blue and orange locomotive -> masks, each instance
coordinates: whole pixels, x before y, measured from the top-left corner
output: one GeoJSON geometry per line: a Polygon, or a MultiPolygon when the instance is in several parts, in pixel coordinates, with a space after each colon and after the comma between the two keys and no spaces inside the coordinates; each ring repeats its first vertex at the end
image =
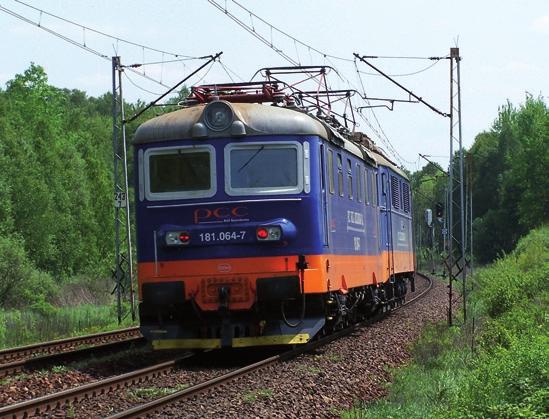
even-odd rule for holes
{"type": "Polygon", "coordinates": [[[141,125],[134,138],[136,183],[136,203],[141,332],[158,348],[213,348],[306,343],[320,333],[326,333],[403,301],[409,281],[413,285],[415,260],[412,236],[411,192],[407,177],[363,133],[342,133],[330,121],[307,113],[260,83],[252,95],[248,86],[229,85],[195,88],[185,108],[155,118],[141,125]]]}

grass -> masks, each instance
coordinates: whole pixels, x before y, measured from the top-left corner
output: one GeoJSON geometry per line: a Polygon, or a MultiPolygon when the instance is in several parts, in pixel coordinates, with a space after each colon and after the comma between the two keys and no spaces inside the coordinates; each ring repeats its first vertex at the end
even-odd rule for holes
{"type": "Polygon", "coordinates": [[[547,317],[549,297],[545,284],[549,274],[549,228],[545,227],[532,232],[520,242],[514,252],[477,273],[473,279],[474,287],[470,294],[469,318],[476,318],[476,325],[474,329],[471,321],[461,328],[448,328],[445,324],[435,325],[427,329],[413,349],[414,362],[407,367],[395,371],[395,380],[389,387],[389,395],[386,399],[359,406],[342,414],[343,418],[490,418],[547,418],[549,409],[549,340],[547,317]]]}
{"type": "Polygon", "coordinates": [[[6,385],[14,382],[27,380],[30,376],[30,375],[25,373],[21,373],[14,376],[7,377],[1,380],[0,381],[0,385],[6,385]]]}
{"type": "Polygon", "coordinates": [[[123,351],[119,351],[114,353],[96,358],[92,356],[84,360],[80,361],[75,361],[70,364],[71,368],[79,370],[84,370],[88,368],[91,368],[97,365],[111,364],[115,364],[122,360],[136,358],[140,355],[148,351],[147,347],[141,346],[133,346],[128,349],[123,351]]]}
{"type": "Polygon", "coordinates": [[[8,377],[0,379],[0,386],[4,386],[10,384],[13,380],[13,378],[11,377],[8,377]]]}
{"type": "Polygon", "coordinates": [[[243,395],[243,399],[244,403],[248,403],[249,404],[253,403],[259,399],[263,399],[270,398],[274,395],[273,390],[269,389],[257,389],[259,390],[254,390],[247,393],[243,395]]]}
{"type": "Polygon", "coordinates": [[[65,408],[65,414],[67,418],[74,418],[76,417],[75,410],[73,404],[69,401],[66,407],[65,408]]]}
{"type": "Polygon", "coordinates": [[[174,387],[148,387],[131,389],[126,392],[128,396],[135,401],[139,401],[143,399],[154,399],[169,395],[174,393],[185,389],[190,386],[187,384],[179,384],[174,387]]]}
{"type": "Polygon", "coordinates": [[[52,367],[51,372],[58,374],[63,374],[68,372],[69,370],[70,369],[65,366],[59,365],[52,367]]]}
{"type": "Polygon", "coordinates": [[[33,310],[0,310],[0,349],[47,341],[61,338],[112,330],[124,327],[128,327],[135,324],[130,318],[126,318],[120,326],[117,321],[112,305],[99,306],[87,304],[71,307],[61,307],[45,312],[37,312],[33,310]]]}
{"type": "Polygon", "coordinates": [[[318,373],[322,372],[322,369],[318,367],[307,365],[301,364],[297,366],[297,370],[308,374],[315,375],[320,374],[318,373]]]}
{"type": "Polygon", "coordinates": [[[317,355],[318,358],[322,358],[335,363],[342,361],[342,359],[341,355],[333,353],[329,354],[327,354],[317,355]]]}

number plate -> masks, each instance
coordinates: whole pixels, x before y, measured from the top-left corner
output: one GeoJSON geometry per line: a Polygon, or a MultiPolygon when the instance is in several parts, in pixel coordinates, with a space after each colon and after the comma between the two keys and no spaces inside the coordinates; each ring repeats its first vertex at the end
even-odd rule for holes
{"type": "Polygon", "coordinates": [[[241,229],[243,230],[217,230],[203,231],[194,235],[200,244],[215,244],[237,242],[247,242],[252,237],[250,232],[247,230],[241,229]]]}

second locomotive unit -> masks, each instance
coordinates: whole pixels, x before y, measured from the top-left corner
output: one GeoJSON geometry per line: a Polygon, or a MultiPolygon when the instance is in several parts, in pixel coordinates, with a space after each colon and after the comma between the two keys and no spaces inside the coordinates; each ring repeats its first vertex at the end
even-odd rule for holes
{"type": "Polygon", "coordinates": [[[274,95],[268,84],[260,84],[253,95],[235,86],[219,85],[194,89],[187,107],[155,118],[141,125],[134,138],[136,183],[136,203],[141,331],[156,349],[237,347],[260,345],[300,344],[358,319],[370,316],[402,301],[414,274],[414,253],[412,239],[411,191],[406,175],[369,141],[366,135],[339,131],[328,121],[309,114],[274,95]]]}

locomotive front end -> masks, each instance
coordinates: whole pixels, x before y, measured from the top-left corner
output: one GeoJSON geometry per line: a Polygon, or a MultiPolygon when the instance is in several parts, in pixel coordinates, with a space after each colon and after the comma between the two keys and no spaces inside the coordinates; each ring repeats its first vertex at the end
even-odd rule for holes
{"type": "Polygon", "coordinates": [[[215,100],[207,104],[199,104],[152,119],[139,128],[134,139],[137,187],[136,202],[141,332],[157,348],[212,348],[306,343],[325,325],[321,300],[313,295],[323,291],[315,269],[308,263],[308,255],[321,254],[323,235],[321,228],[320,180],[311,174],[318,171],[319,159],[313,146],[325,132],[322,125],[305,114],[293,110],[257,104],[235,103],[215,100]]]}

